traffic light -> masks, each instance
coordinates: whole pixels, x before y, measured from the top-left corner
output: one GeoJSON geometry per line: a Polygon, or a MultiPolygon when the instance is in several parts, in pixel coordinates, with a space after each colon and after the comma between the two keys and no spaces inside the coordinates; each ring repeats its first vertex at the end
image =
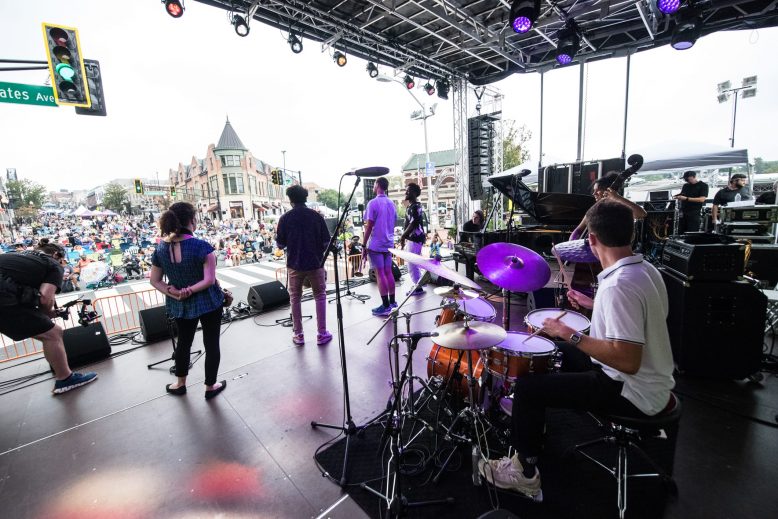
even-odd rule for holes
{"type": "Polygon", "coordinates": [[[82,115],[106,116],[105,98],[100,70],[100,66],[98,60],[83,59],[85,67],[89,94],[91,102],[91,107],[87,108],[75,107],[75,113],[82,115]]]}
{"type": "Polygon", "coordinates": [[[275,170],[272,170],[271,175],[272,183],[276,185],[281,185],[283,181],[282,174],[281,170],[277,169],[273,169],[275,170]]]}
{"type": "Polygon", "coordinates": [[[143,194],[143,191],[144,193],[142,181],[139,179],[135,179],[134,182],[135,193],[138,194],[143,194]]]}
{"type": "Polygon", "coordinates": [[[83,58],[81,53],[78,33],[77,29],[73,28],[44,23],[42,26],[53,90],[57,104],[87,108],[91,107],[91,101],[83,58]]]}
{"type": "Polygon", "coordinates": [[[172,185],[171,184],[170,190],[170,194],[171,198],[175,198],[176,196],[176,187],[172,185]]]}

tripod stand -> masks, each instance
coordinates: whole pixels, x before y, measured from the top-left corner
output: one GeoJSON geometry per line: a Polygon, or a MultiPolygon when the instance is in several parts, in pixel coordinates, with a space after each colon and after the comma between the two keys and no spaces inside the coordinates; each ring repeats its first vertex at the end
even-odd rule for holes
{"type": "MultiPolygon", "coordinates": [[[[175,374],[175,360],[177,345],[176,340],[177,332],[177,328],[175,324],[175,319],[168,317],[167,320],[168,329],[171,339],[173,351],[169,359],[165,359],[147,365],[147,369],[151,369],[158,365],[169,361],[173,361],[174,365],[169,368],[170,374],[175,374]]],[[[196,361],[204,355],[203,350],[198,350],[193,352],[190,351],[190,358],[193,354],[195,359],[190,359],[189,368],[191,369],[196,361]]]]}
{"type": "MultiPolygon", "coordinates": [[[[338,340],[341,366],[345,408],[344,412],[345,416],[344,422],[339,425],[319,423],[315,421],[310,422],[312,428],[321,427],[339,430],[346,435],[346,441],[340,485],[345,486],[347,482],[349,449],[351,437],[364,429],[364,426],[357,427],[353,421],[351,412],[346,357],[343,321],[343,313],[341,299],[341,291],[338,264],[338,252],[336,244],[337,231],[332,236],[321,262],[322,268],[326,262],[327,257],[331,252],[333,257],[336,297],[336,307],[338,327],[338,340]]],[[[344,207],[348,208],[361,179],[358,175],[351,193],[344,207]]],[[[348,212],[344,209],[339,218],[336,228],[337,230],[342,224],[348,212]]]]}
{"type": "MultiPolygon", "coordinates": [[[[345,280],[346,292],[342,297],[349,297],[358,301],[364,304],[368,300],[372,297],[369,295],[352,293],[350,289],[350,284],[348,270],[349,272],[349,265],[350,259],[348,253],[345,229],[342,233],[343,239],[343,252],[345,259],[345,280]]],[[[348,205],[344,205],[344,211],[347,215],[349,211],[348,205]]],[[[336,300],[337,296],[328,300],[330,303],[336,300]]],[[[335,232],[337,232],[341,228],[337,227],[335,232]]]]}

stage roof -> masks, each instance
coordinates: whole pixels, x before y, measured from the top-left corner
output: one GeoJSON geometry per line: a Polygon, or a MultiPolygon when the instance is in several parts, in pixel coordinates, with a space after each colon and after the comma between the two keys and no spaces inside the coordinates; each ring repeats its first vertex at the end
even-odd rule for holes
{"type": "MultiPolygon", "coordinates": [[[[285,31],[293,30],[310,45],[310,41],[323,42],[346,54],[405,71],[416,78],[436,80],[443,77],[464,77],[473,85],[489,84],[513,74],[549,70],[556,67],[555,50],[559,31],[572,22],[582,36],[580,49],[575,59],[598,60],[670,44],[677,15],[665,15],[658,11],[654,0],[563,0],[559,1],[541,0],[539,17],[533,29],[524,34],[517,34],[507,25],[511,2],[504,0],[457,1],[453,0],[387,0],[297,1],[196,0],[243,16],[253,4],[256,8],[253,23],[258,21],[285,31]]],[[[701,37],[716,31],[754,29],[778,25],[777,0],[699,0],[693,4],[702,22],[701,37]]],[[[691,8],[687,0],[679,13],[691,8]]]]}

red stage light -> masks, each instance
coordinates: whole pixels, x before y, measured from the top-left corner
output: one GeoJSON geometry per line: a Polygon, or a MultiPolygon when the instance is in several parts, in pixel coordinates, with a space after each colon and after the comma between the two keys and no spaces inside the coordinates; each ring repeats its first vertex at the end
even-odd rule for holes
{"type": "Polygon", "coordinates": [[[182,16],[184,11],[184,7],[179,0],[164,0],[166,9],[169,15],[175,18],[178,18],[182,16]]]}

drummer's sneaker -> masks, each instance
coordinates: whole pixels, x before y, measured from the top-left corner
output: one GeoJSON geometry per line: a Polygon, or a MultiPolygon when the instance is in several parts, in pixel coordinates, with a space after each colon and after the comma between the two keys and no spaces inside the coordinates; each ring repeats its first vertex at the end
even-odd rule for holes
{"type": "Polygon", "coordinates": [[[376,316],[386,316],[390,314],[392,309],[391,305],[383,305],[383,304],[378,307],[377,307],[372,310],[372,314],[376,316]]]}
{"type": "Polygon", "coordinates": [[[85,385],[97,379],[97,374],[93,372],[89,372],[84,374],[72,372],[70,376],[63,380],[57,380],[52,391],[55,394],[61,394],[85,385]]]}
{"type": "Polygon", "coordinates": [[[317,338],[317,345],[323,345],[328,343],[332,340],[333,336],[330,332],[325,330],[326,331],[318,333],[317,338]]]}
{"type": "Polygon", "coordinates": [[[409,296],[414,296],[421,295],[425,294],[424,288],[420,287],[416,289],[411,291],[409,291],[405,294],[409,296]]]}
{"type": "Polygon", "coordinates": [[[534,477],[529,478],[524,475],[522,465],[518,458],[518,454],[514,454],[512,458],[505,457],[495,460],[479,460],[478,466],[481,477],[498,488],[514,491],[539,502],[543,500],[542,495],[540,476],[538,469],[536,467],[534,477]]]}

